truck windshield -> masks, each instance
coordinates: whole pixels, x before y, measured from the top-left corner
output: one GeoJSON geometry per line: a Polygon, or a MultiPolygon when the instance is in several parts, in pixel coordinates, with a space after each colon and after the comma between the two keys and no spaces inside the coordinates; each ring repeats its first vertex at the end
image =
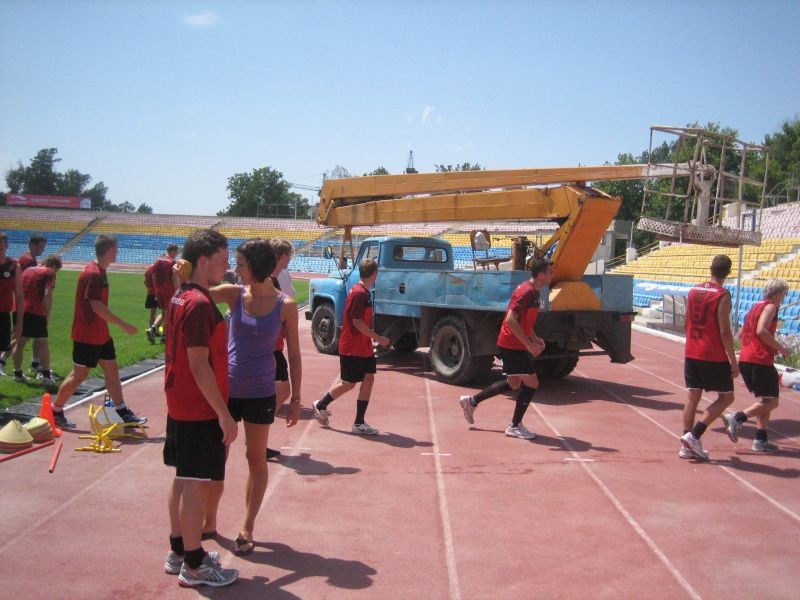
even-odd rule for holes
{"type": "Polygon", "coordinates": [[[446,250],[441,248],[435,248],[420,246],[396,246],[393,251],[393,258],[395,261],[408,262],[417,262],[442,263],[447,261],[447,257],[446,250]]]}

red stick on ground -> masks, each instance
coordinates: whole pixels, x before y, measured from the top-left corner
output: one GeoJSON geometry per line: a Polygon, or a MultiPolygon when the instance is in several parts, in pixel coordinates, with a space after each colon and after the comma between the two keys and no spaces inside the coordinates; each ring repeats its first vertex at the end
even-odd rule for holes
{"type": "Polygon", "coordinates": [[[62,440],[59,439],[54,449],[54,453],[49,466],[49,473],[53,473],[56,466],[63,443],[62,440]]]}

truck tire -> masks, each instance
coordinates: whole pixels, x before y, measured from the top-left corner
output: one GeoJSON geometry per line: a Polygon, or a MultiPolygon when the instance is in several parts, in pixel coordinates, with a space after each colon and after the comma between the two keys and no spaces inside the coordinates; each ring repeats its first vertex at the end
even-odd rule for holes
{"type": "Polygon", "coordinates": [[[434,370],[440,379],[448,383],[458,385],[470,382],[476,374],[476,368],[469,349],[465,323],[460,317],[453,315],[447,315],[440,319],[433,328],[429,353],[430,359],[434,370]]]}
{"type": "Polygon", "coordinates": [[[314,310],[311,327],[313,341],[317,349],[321,353],[334,355],[338,353],[339,329],[336,324],[335,315],[331,303],[322,303],[314,310]]]}
{"type": "Polygon", "coordinates": [[[552,380],[564,378],[570,374],[578,364],[579,356],[577,352],[572,353],[568,356],[562,356],[567,352],[557,346],[547,344],[544,353],[539,357],[540,365],[537,371],[541,379],[546,380],[552,380]],[[547,354],[556,354],[561,356],[558,358],[547,358],[547,354]]]}
{"type": "Polygon", "coordinates": [[[415,351],[418,347],[416,335],[412,332],[408,332],[399,338],[393,345],[394,349],[399,352],[409,353],[415,351]]]}

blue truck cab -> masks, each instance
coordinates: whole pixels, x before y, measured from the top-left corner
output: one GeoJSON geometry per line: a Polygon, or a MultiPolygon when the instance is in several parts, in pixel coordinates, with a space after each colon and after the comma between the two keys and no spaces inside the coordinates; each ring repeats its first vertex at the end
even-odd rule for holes
{"type": "MultiPolygon", "coordinates": [[[[362,259],[373,258],[380,268],[373,292],[373,329],[390,339],[395,351],[408,352],[427,346],[432,367],[441,380],[456,384],[463,384],[490,370],[497,352],[496,339],[511,295],[517,286],[531,276],[528,271],[454,270],[453,247],[444,240],[427,237],[403,237],[381,236],[362,241],[354,264],[325,278],[311,279],[309,286],[309,307],[305,317],[312,321],[312,337],[319,352],[336,354],[347,293],[360,278],[357,266],[362,259]]],[[[536,331],[546,342],[546,349],[539,359],[547,362],[542,371],[544,377],[560,378],[569,374],[577,364],[579,355],[590,353],[595,345],[614,362],[627,362],[633,358],[630,354],[630,325],[632,310],[632,277],[602,275],[583,278],[602,300],[602,311],[549,311],[548,290],[544,290],[536,331]]]]}

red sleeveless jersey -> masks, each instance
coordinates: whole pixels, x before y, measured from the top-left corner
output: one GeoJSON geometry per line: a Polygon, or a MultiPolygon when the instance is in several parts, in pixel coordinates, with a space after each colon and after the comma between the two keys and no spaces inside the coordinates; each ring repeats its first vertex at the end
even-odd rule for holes
{"type": "Polygon", "coordinates": [[[717,315],[719,304],[722,298],[730,294],[725,288],[715,283],[709,281],[692,287],[689,292],[686,313],[686,335],[685,356],[689,358],[713,362],[727,362],[728,358],[722,342],[717,315]]]}
{"type": "Polygon", "coordinates": [[[356,329],[353,323],[354,319],[361,319],[370,327],[372,322],[372,303],[370,291],[359,281],[351,289],[347,297],[345,307],[339,343],[339,355],[346,356],[369,357],[373,355],[372,339],[356,329]]]}
{"type": "MultiPolygon", "coordinates": [[[[775,350],[765,344],[758,336],[756,332],[757,325],[763,311],[769,304],[775,304],[767,300],[761,300],[752,306],[746,315],[743,327],[741,333],[741,346],[739,358],[740,362],[745,362],[772,366],[774,363],[775,350]]],[[[774,335],[777,328],[777,310],[775,315],[769,326],[769,331],[774,335]]]]}

